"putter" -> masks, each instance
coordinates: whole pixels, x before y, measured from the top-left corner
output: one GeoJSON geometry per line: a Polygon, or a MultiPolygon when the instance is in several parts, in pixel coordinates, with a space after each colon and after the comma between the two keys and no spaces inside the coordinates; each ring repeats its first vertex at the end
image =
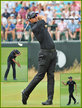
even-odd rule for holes
{"type": "Polygon", "coordinates": [[[78,95],[76,95],[76,100],[77,102],[75,103],[79,104],[78,97],[78,95]]]}

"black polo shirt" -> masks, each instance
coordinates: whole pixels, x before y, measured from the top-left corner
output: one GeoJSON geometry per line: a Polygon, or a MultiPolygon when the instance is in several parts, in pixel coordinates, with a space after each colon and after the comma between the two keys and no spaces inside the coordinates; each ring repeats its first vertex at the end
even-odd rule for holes
{"type": "Polygon", "coordinates": [[[67,81],[67,85],[69,86],[69,92],[75,91],[74,90],[74,84],[76,84],[76,82],[72,80],[71,82],[69,81],[67,81]]]}
{"type": "Polygon", "coordinates": [[[8,58],[8,62],[13,63],[14,63],[12,59],[15,59],[16,58],[15,54],[19,54],[20,52],[18,50],[14,50],[9,54],[8,58]]]}
{"type": "Polygon", "coordinates": [[[37,40],[39,41],[41,49],[45,49],[50,50],[51,49],[55,49],[55,45],[47,29],[48,28],[44,26],[47,25],[45,21],[44,20],[40,20],[38,21],[29,25],[31,25],[31,28],[37,40]]]}

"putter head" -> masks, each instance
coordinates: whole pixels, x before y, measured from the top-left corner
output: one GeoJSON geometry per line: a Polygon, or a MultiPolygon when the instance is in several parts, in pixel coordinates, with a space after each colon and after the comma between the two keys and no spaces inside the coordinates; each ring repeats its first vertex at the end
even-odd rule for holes
{"type": "Polygon", "coordinates": [[[76,103],[79,104],[79,102],[76,103]]]}

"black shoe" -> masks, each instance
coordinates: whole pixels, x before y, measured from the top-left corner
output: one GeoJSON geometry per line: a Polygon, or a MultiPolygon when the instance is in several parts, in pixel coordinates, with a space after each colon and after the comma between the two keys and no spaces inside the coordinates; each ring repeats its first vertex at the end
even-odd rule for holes
{"type": "Polygon", "coordinates": [[[52,105],[52,103],[53,105],[52,100],[47,100],[46,102],[42,102],[42,105],[52,105]]]}
{"type": "Polygon", "coordinates": [[[8,78],[4,78],[5,82],[7,79],[8,78]]]}
{"type": "Polygon", "coordinates": [[[70,103],[66,104],[69,105],[70,105],[70,103]]]}
{"type": "Polygon", "coordinates": [[[26,95],[22,92],[22,102],[25,106],[27,103],[27,99],[26,95]]]}
{"type": "Polygon", "coordinates": [[[75,99],[74,104],[76,104],[76,100],[75,99]]]}

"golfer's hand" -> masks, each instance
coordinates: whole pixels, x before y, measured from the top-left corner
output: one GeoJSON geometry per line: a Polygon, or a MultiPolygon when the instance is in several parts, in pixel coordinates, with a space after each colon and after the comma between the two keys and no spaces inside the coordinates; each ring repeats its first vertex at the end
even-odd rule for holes
{"type": "Polygon", "coordinates": [[[63,84],[64,84],[63,80],[62,83],[63,84]]]}
{"type": "Polygon", "coordinates": [[[21,67],[19,63],[17,63],[18,67],[21,67]]]}

